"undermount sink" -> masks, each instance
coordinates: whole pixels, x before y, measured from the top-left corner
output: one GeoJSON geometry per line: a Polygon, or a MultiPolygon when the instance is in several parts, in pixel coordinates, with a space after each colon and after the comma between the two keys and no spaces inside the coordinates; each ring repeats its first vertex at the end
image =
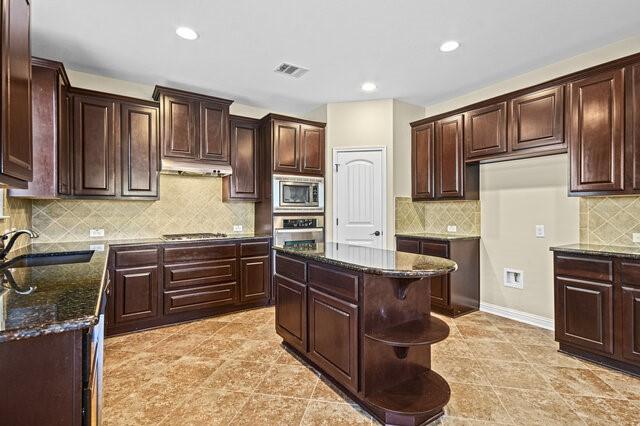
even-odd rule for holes
{"type": "Polygon", "coordinates": [[[10,268],[17,268],[43,266],[77,263],[85,263],[90,261],[94,252],[93,250],[85,250],[79,251],[53,253],[41,253],[22,255],[1,263],[0,264],[0,271],[10,268]]]}

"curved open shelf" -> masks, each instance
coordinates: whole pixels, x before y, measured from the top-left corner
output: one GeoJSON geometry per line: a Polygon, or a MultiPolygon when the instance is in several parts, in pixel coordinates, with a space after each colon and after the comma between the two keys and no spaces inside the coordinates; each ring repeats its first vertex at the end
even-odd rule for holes
{"type": "Polygon", "coordinates": [[[447,324],[438,318],[428,315],[424,315],[421,319],[409,321],[380,330],[371,332],[365,335],[368,338],[382,343],[396,347],[403,347],[427,345],[433,344],[443,340],[449,335],[449,328],[447,324]]]}
{"type": "Polygon", "coordinates": [[[446,381],[439,375],[431,370],[427,370],[425,373],[417,375],[410,379],[399,383],[389,388],[384,389],[365,397],[366,401],[372,405],[380,409],[404,415],[423,415],[434,414],[441,410],[448,402],[450,398],[450,389],[446,381]]]}

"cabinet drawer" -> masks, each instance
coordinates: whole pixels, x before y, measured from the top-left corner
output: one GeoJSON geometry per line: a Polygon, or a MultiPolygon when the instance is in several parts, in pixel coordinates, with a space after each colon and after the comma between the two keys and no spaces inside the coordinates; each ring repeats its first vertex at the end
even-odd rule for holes
{"type": "Polygon", "coordinates": [[[237,285],[235,282],[226,284],[200,287],[189,289],[170,291],[164,292],[164,314],[172,314],[221,306],[234,304],[237,300],[237,285]]]}
{"type": "Polygon", "coordinates": [[[353,302],[357,302],[358,298],[358,275],[351,274],[344,272],[327,268],[323,266],[315,264],[309,264],[308,269],[308,282],[310,286],[322,289],[326,292],[353,302]]]}
{"type": "Polygon", "coordinates": [[[164,265],[164,283],[166,289],[174,289],[199,285],[199,286],[225,282],[235,281],[237,276],[237,260],[220,260],[222,261],[204,262],[198,262],[182,264],[164,265]]]}
{"type": "Polygon", "coordinates": [[[269,242],[252,242],[250,243],[241,243],[240,248],[240,257],[249,257],[265,255],[269,254],[269,242]]]}
{"type": "Polygon", "coordinates": [[[621,282],[624,284],[634,286],[640,286],[640,263],[635,263],[623,261],[622,260],[620,269],[621,273],[621,282]]]}
{"type": "Polygon", "coordinates": [[[419,254],[420,252],[420,240],[397,238],[396,246],[396,250],[398,251],[419,254]]]}
{"type": "Polygon", "coordinates": [[[280,275],[303,283],[306,282],[306,264],[305,262],[293,259],[277,254],[275,257],[275,272],[280,275]]]}
{"type": "Polygon", "coordinates": [[[582,257],[578,257],[566,255],[557,255],[555,261],[555,274],[565,276],[604,281],[613,281],[613,264],[611,260],[582,257]]]}
{"type": "Polygon", "coordinates": [[[122,268],[138,266],[154,265],[158,263],[158,248],[151,248],[149,249],[118,251],[115,252],[115,267],[122,268]]]}
{"type": "Polygon", "coordinates": [[[168,263],[173,263],[185,261],[214,260],[220,259],[235,258],[237,252],[236,243],[232,244],[207,245],[197,246],[172,247],[164,248],[164,261],[168,263]]]}
{"type": "Polygon", "coordinates": [[[422,241],[421,246],[421,254],[432,256],[447,258],[448,256],[448,244],[446,243],[427,241],[422,241]]]}

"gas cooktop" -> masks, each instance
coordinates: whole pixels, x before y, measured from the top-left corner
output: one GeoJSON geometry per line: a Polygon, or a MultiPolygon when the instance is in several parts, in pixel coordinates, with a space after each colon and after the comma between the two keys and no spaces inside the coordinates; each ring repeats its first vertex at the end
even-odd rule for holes
{"type": "Polygon", "coordinates": [[[161,237],[165,240],[176,241],[192,240],[196,240],[217,239],[225,238],[229,235],[222,233],[185,233],[183,234],[166,234],[161,237]]]}

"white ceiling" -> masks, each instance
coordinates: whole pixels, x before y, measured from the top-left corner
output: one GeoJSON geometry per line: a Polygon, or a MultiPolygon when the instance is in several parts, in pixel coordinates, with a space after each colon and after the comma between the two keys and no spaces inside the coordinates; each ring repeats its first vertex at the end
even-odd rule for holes
{"type": "Polygon", "coordinates": [[[428,105],[625,38],[640,35],[640,0],[234,0],[32,0],[33,55],[60,60],[69,68],[152,85],[159,84],[200,91],[275,110],[302,113],[323,103],[384,98],[398,98],[414,104],[428,105]],[[298,80],[276,74],[272,70],[283,61],[310,68],[310,72],[298,80]],[[182,25],[194,28],[201,36],[192,42],[176,38],[175,28],[182,25]],[[461,48],[450,54],[439,53],[439,44],[448,39],[460,40],[461,48]],[[379,90],[371,94],[360,92],[360,85],[367,80],[376,81],[379,90]]]}

